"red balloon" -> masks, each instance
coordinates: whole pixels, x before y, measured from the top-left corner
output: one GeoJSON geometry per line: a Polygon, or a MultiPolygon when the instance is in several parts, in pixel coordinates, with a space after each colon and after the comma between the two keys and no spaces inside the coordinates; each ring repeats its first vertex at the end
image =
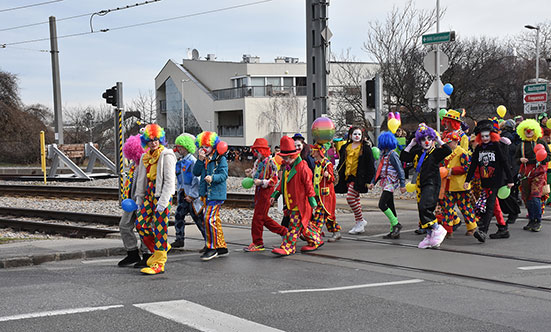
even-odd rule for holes
{"type": "Polygon", "coordinates": [[[547,158],[547,151],[545,149],[541,150],[541,149],[536,152],[536,158],[539,163],[547,158]]]}
{"type": "Polygon", "coordinates": [[[222,155],[227,152],[228,148],[228,146],[226,142],[224,141],[220,141],[217,145],[217,147],[216,148],[219,155],[222,155]]]}
{"type": "Polygon", "coordinates": [[[544,146],[541,144],[536,144],[534,148],[534,152],[537,153],[537,151],[538,151],[542,149],[546,150],[545,149],[544,146]]]}
{"type": "Polygon", "coordinates": [[[445,167],[440,167],[440,175],[442,179],[446,177],[447,177],[448,173],[448,169],[445,167]]]}

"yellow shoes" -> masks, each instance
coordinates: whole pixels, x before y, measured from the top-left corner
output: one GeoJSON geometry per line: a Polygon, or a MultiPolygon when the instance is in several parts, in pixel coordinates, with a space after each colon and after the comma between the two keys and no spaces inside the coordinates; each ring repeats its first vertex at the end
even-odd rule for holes
{"type": "Polygon", "coordinates": [[[164,267],[167,260],[167,251],[162,251],[157,250],[153,254],[147,261],[147,263],[148,267],[141,269],[141,271],[140,272],[145,274],[152,275],[157,274],[164,273],[165,268],[164,267]]]}

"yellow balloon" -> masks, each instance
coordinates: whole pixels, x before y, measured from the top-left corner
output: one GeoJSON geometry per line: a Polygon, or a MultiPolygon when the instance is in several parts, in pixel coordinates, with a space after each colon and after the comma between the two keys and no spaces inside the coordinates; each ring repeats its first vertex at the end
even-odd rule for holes
{"type": "Polygon", "coordinates": [[[396,133],[396,132],[400,125],[400,121],[394,118],[388,120],[387,126],[389,129],[393,134],[396,133]]]}
{"type": "Polygon", "coordinates": [[[546,123],[547,128],[551,129],[551,120],[548,120],[546,123]]]}
{"type": "Polygon", "coordinates": [[[497,113],[502,119],[505,115],[507,110],[505,106],[501,105],[500,106],[499,105],[497,109],[497,113]]]}
{"type": "Polygon", "coordinates": [[[406,184],[406,191],[411,193],[416,191],[416,184],[411,183],[407,183],[409,184],[406,184]]]}

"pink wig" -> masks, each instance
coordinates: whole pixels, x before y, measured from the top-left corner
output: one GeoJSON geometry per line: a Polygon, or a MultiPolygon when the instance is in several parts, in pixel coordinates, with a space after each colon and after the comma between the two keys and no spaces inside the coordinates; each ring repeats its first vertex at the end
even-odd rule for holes
{"type": "Polygon", "coordinates": [[[142,144],[140,135],[135,135],[128,138],[123,146],[123,151],[124,157],[135,162],[136,163],[138,163],[144,151],[142,144]]]}

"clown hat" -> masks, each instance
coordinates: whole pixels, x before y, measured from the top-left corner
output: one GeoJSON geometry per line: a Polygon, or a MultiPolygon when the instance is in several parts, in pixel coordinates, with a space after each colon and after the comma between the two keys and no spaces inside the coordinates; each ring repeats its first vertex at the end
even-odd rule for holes
{"type": "Polygon", "coordinates": [[[264,138],[258,138],[256,139],[255,139],[254,143],[251,147],[251,149],[269,149],[268,143],[266,139],[264,138]]]}
{"type": "Polygon", "coordinates": [[[478,134],[485,131],[493,132],[497,132],[496,128],[494,126],[494,122],[488,119],[484,119],[484,120],[479,121],[477,125],[474,130],[474,134],[478,134]]]}
{"type": "Polygon", "coordinates": [[[450,119],[457,121],[461,121],[460,117],[461,115],[458,111],[450,109],[446,113],[446,114],[442,117],[450,119]]]}
{"type": "Polygon", "coordinates": [[[295,147],[293,139],[287,136],[283,136],[280,141],[280,152],[277,154],[281,156],[281,157],[294,155],[298,153],[298,152],[295,147]]]}

